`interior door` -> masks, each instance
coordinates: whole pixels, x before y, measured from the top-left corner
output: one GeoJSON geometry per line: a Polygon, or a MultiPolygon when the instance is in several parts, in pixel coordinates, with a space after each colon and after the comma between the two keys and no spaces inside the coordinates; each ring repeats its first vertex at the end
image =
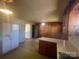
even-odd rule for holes
{"type": "Polygon", "coordinates": [[[11,49],[11,44],[10,33],[11,29],[10,31],[10,24],[8,23],[2,23],[2,54],[4,54],[10,51],[11,49]]]}
{"type": "Polygon", "coordinates": [[[19,45],[19,24],[12,24],[11,28],[12,26],[11,35],[12,45],[12,49],[14,49],[18,47],[19,45]]]}

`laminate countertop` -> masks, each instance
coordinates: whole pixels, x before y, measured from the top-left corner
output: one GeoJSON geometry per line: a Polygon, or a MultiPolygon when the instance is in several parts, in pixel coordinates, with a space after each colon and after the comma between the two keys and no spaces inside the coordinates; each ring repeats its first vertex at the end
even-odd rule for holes
{"type": "Polygon", "coordinates": [[[62,42],[66,40],[62,40],[53,38],[41,37],[43,38],[39,38],[39,40],[48,41],[49,42],[53,42],[58,43],[62,41],[62,42]]]}

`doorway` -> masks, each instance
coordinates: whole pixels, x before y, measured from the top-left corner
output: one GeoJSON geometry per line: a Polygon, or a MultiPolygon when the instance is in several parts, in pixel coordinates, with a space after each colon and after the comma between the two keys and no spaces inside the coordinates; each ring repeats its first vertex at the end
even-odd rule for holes
{"type": "Polygon", "coordinates": [[[32,34],[31,31],[31,24],[25,24],[25,39],[30,39],[32,35],[30,34],[32,34]]]}

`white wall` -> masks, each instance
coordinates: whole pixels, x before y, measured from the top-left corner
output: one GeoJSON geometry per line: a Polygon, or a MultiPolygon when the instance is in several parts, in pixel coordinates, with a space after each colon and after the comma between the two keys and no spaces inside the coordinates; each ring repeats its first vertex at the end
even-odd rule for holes
{"type": "Polygon", "coordinates": [[[20,24],[20,39],[19,37],[20,41],[20,42],[24,42],[25,38],[25,24],[20,24]]]}
{"type": "Polygon", "coordinates": [[[79,36],[70,36],[69,38],[69,42],[78,50],[79,50],[79,36]]]}
{"type": "MultiPolygon", "coordinates": [[[[2,45],[2,34],[1,36],[2,29],[0,29],[0,55],[2,51],[1,49],[2,45]]],[[[1,28],[1,23],[0,26],[1,28]]]]}
{"type": "Polygon", "coordinates": [[[76,55],[79,55],[79,13],[76,11],[78,11],[79,2],[78,5],[73,8],[70,13],[69,18],[69,24],[68,28],[69,26],[68,32],[69,30],[69,41],[71,45],[75,48],[75,50],[78,54],[76,55]],[[77,10],[75,10],[76,8],[77,10]]]}

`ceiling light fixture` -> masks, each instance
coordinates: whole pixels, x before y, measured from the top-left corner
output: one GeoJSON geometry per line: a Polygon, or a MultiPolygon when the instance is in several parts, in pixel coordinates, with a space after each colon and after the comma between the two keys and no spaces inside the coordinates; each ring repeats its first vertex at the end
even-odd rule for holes
{"type": "Polygon", "coordinates": [[[8,15],[11,14],[13,14],[13,12],[9,10],[5,9],[0,9],[0,11],[8,15]]]}
{"type": "Polygon", "coordinates": [[[45,26],[45,23],[41,23],[42,26],[45,26]]]}
{"type": "Polygon", "coordinates": [[[12,0],[2,0],[6,3],[12,3],[14,1],[12,0]]]}

